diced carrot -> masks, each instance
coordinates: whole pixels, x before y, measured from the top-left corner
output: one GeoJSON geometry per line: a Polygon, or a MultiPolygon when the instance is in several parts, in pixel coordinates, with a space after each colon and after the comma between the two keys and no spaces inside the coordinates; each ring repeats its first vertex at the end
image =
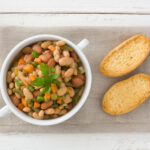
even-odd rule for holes
{"type": "Polygon", "coordinates": [[[18,65],[22,65],[26,63],[25,62],[22,58],[20,60],[19,58],[18,65]]]}
{"type": "Polygon", "coordinates": [[[50,99],[51,95],[52,94],[49,94],[45,93],[45,97],[46,99],[50,99]]]}
{"type": "Polygon", "coordinates": [[[38,56],[38,58],[36,58],[35,57],[34,62],[39,63],[41,62],[41,60],[38,56]]]}
{"type": "Polygon", "coordinates": [[[47,47],[49,48],[47,49],[51,49],[49,50],[53,51],[55,50],[55,47],[52,45],[51,45],[47,47]]]}
{"type": "Polygon", "coordinates": [[[24,106],[21,102],[18,106],[18,110],[19,109],[22,111],[24,107],[24,106]]]}
{"type": "Polygon", "coordinates": [[[56,84],[51,84],[51,89],[53,93],[56,93],[56,84]]]}
{"type": "Polygon", "coordinates": [[[25,98],[22,98],[21,100],[22,104],[26,107],[27,106],[27,102],[26,102],[25,98]]]}
{"type": "Polygon", "coordinates": [[[31,64],[27,64],[24,68],[24,71],[28,73],[29,73],[33,72],[34,68],[31,64]]]}
{"type": "Polygon", "coordinates": [[[40,103],[35,101],[34,103],[34,107],[37,108],[41,107],[40,106],[40,103]]]}
{"type": "Polygon", "coordinates": [[[58,104],[61,104],[62,102],[61,98],[60,100],[59,98],[57,101],[58,104]]]}
{"type": "Polygon", "coordinates": [[[67,88],[69,94],[72,94],[72,88],[67,87],[69,88],[67,88]]]}
{"type": "Polygon", "coordinates": [[[32,82],[33,81],[35,80],[35,75],[31,74],[30,73],[29,78],[32,82]]]}

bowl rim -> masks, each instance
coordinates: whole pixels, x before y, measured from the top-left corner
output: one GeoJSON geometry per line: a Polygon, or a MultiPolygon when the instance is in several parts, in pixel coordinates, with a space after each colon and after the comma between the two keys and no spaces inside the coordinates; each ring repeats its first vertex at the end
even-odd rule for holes
{"type": "Polygon", "coordinates": [[[32,36],[20,42],[13,48],[11,50],[8,54],[4,61],[2,65],[0,77],[0,89],[2,94],[3,100],[4,100],[6,104],[15,115],[21,119],[29,123],[36,125],[46,126],[47,125],[53,125],[61,123],[67,120],[77,113],[83,105],[85,102],[89,94],[91,88],[92,78],[92,74],[91,69],[89,63],[87,59],[80,48],[72,42],[69,40],[63,37],[57,35],[47,34],[40,34],[38,35],[32,36]],[[46,40],[62,40],[66,41],[67,44],[71,46],[78,55],[83,64],[84,68],[85,68],[86,80],[85,88],[83,93],[78,103],[75,105],[73,109],[72,109],[64,115],[55,119],[45,120],[38,120],[31,117],[20,111],[11,101],[9,96],[7,92],[7,88],[6,79],[7,72],[11,63],[14,59],[21,51],[23,47],[30,45],[39,41],[43,41],[46,40]]]}

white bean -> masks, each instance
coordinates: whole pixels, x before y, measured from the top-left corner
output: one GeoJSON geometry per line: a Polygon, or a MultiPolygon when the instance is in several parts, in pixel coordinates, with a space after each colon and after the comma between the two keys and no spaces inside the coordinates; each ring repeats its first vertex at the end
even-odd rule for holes
{"type": "Polygon", "coordinates": [[[59,64],[62,66],[68,66],[72,64],[74,62],[72,58],[70,57],[63,57],[59,59],[59,64]]]}
{"type": "Polygon", "coordinates": [[[72,76],[74,72],[74,69],[72,68],[70,68],[65,72],[64,77],[66,77],[67,78],[72,76]]]}
{"type": "Polygon", "coordinates": [[[12,95],[12,90],[8,88],[7,91],[9,95],[12,95]]]}
{"type": "Polygon", "coordinates": [[[28,90],[30,89],[24,88],[23,91],[24,94],[27,99],[29,100],[33,99],[33,94],[28,90]]]}
{"type": "Polygon", "coordinates": [[[22,99],[21,98],[20,94],[16,93],[15,94],[18,99],[22,99]]]}
{"type": "Polygon", "coordinates": [[[61,72],[61,67],[58,65],[56,65],[55,68],[55,74],[60,74],[61,72]]]}
{"type": "Polygon", "coordinates": [[[64,80],[65,82],[69,82],[71,79],[71,77],[65,77],[64,80]]]}
{"type": "Polygon", "coordinates": [[[58,46],[62,46],[66,44],[66,42],[62,40],[60,41],[59,41],[55,44],[58,46]]]}
{"type": "Polygon", "coordinates": [[[64,115],[68,112],[66,111],[68,110],[64,109],[58,114],[60,115],[64,115]]]}
{"type": "Polygon", "coordinates": [[[60,47],[56,46],[56,48],[53,53],[54,57],[54,60],[57,62],[59,62],[60,56],[60,47]]]}
{"type": "Polygon", "coordinates": [[[38,114],[39,116],[39,117],[43,118],[44,116],[44,111],[42,110],[40,110],[38,114]]]}
{"type": "Polygon", "coordinates": [[[45,110],[45,114],[50,115],[50,114],[54,114],[55,112],[54,108],[49,108],[45,110]]]}
{"type": "Polygon", "coordinates": [[[69,93],[70,97],[73,97],[75,94],[75,92],[73,88],[72,87],[68,87],[68,91],[71,91],[69,93]]]}
{"type": "Polygon", "coordinates": [[[54,114],[59,114],[61,110],[58,108],[56,108],[54,114]]]}
{"type": "Polygon", "coordinates": [[[13,89],[15,85],[12,81],[9,85],[9,88],[12,89],[13,89]]]}
{"type": "Polygon", "coordinates": [[[67,92],[67,88],[65,87],[60,88],[57,92],[58,96],[62,96],[67,92]]]}
{"type": "Polygon", "coordinates": [[[28,107],[25,107],[24,106],[23,111],[28,113],[32,110],[28,107]]]}
{"type": "Polygon", "coordinates": [[[15,78],[15,74],[14,71],[11,75],[11,78],[14,79],[15,78]]]}
{"type": "Polygon", "coordinates": [[[6,78],[7,82],[7,83],[11,83],[12,80],[11,75],[11,71],[8,71],[7,74],[7,80],[6,78]]]}
{"type": "Polygon", "coordinates": [[[66,50],[64,50],[63,53],[64,57],[70,57],[70,55],[68,51],[66,50]]]}
{"type": "Polygon", "coordinates": [[[66,95],[64,99],[64,102],[67,104],[71,102],[72,100],[70,96],[68,95],[66,95]]]}

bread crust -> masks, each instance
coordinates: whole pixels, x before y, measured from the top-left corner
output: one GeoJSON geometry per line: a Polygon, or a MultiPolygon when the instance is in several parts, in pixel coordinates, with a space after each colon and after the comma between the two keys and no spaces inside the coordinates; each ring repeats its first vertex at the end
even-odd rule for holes
{"type": "Polygon", "coordinates": [[[100,69],[101,73],[105,75],[105,76],[116,77],[122,76],[132,71],[136,68],[145,60],[149,53],[150,49],[150,40],[143,34],[139,34],[130,38],[119,45],[111,51],[108,54],[103,60],[100,65],[100,69]]]}
{"type": "Polygon", "coordinates": [[[104,111],[112,115],[119,115],[127,113],[139,106],[142,103],[150,96],[150,76],[147,75],[142,73],[138,73],[140,74],[136,74],[126,79],[116,83],[106,92],[103,98],[102,105],[104,111]]]}

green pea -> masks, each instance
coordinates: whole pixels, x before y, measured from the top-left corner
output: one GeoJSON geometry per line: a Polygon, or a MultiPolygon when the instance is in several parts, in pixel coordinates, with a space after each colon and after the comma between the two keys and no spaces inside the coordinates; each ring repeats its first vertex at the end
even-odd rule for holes
{"type": "Polygon", "coordinates": [[[45,100],[44,97],[40,96],[37,96],[36,100],[39,102],[43,102],[45,100]]]}
{"type": "Polygon", "coordinates": [[[38,58],[39,56],[38,52],[33,50],[31,54],[34,58],[38,58]]]}
{"type": "Polygon", "coordinates": [[[51,96],[52,101],[53,100],[56,100],[57,98],[57,94],[53,93],[51,96]]]}

